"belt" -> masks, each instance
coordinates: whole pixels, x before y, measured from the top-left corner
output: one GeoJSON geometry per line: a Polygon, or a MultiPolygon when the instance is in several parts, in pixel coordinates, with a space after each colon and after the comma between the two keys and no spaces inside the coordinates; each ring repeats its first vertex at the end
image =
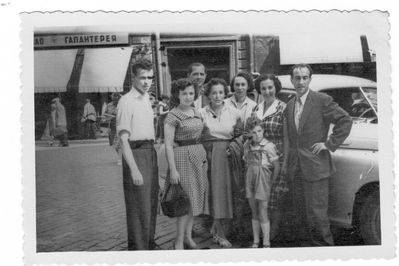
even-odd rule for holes
{"type": "Polygon", "coordinates": [[[187,146],[200,144],[199,140],[197,139],[191,139],[187,140],[182,140],[176,141],[178,140],[174,141],[178,144],[179,148],[181,146],[187,146]]]}
{"type": "Polygon", "coordinates": [[[129,142],[131,149],[153,149],[154,147],[154,140],[142,140],[130,141],[129,139],[129,142]]]}

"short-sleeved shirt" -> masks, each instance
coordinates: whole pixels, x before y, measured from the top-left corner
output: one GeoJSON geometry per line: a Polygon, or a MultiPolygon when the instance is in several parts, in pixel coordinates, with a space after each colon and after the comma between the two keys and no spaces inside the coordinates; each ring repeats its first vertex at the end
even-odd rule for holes
{"type": "Polygon", "coordinates": [[[83,117],[87,119],[92,121],[96,121],[96,112],[94,106],[90,103],[89,102],[85,104],[84,107],[83,117]]]}
{"type": "Polygon", "coordinates": [[[251,115],[253,110],[256,106],[257,105],[256,102],[247,97],[241,105],[240,107],[239,107],[234,95],[224,101],[229,106],[231,106],[235,108],[240,111],[241,120],[244,124],[244,126],[245,126],[247,119],[252,116],[251,115]]]}
{"type": "Polygon", "coordinates": [[[244,161],[245,161],[250,164],[252,163],[248,161],[257,157],[250,156],[251,151],[252,152],[260,152],[261,154],[261,161],[256,163],[261,163],[262,166],[269,168],[272,166],[272,162],[280,160],[279,159],[279,158],[276,146],[271,142],[265,139],[263,139],[259,144],[255,145],[253,145],[251,140],[248,140],[244,145],[244,161]]]}
{"type": "Polygon", "coordinates": [[[209,129],[209,133],[213,138],[218,139],[232,139],[234,136],[234,127],[241,118],[239,111],[233,107],[224,104],[220,116],[217,116],[210,106],[208,105],[200,110],[200,112],[206,127],[209,129]]]}
{"type": "Polygon", "coordinates": [[[117,109],[117,130],[118,134],[122,131],[127,131],[129,134],[129,140],[133,141],[138,140],[154,140],[155,138],[153,119],[154,115],[148,93],[141,94],[133,87],[128,93],[121,97],[118,104],[117,109]]]}
{"type": "Polygon", "coordinates": [[[191,140],[195,139],[198,140],[201,136],[203,128],[203,123],[200,115],[197,110],[194,110],[194,116],[190,116],[176,108],[173,108],[167,115],[164,123],[176,128],[175,131],[175,136],[174,141],[191,140]]]}

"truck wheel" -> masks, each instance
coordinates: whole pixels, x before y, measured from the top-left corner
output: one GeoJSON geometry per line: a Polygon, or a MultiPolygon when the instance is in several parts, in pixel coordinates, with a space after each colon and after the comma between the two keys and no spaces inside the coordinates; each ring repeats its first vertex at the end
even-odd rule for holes
{"type": "Polygon", "coordinates": [[[366,245],[381,245],[381,234],[380,211],[380,204],[379,191],[377,190],[369,194],[365,199],[361,207],[359,218],[360,226],[360,233],[366,245]]]}

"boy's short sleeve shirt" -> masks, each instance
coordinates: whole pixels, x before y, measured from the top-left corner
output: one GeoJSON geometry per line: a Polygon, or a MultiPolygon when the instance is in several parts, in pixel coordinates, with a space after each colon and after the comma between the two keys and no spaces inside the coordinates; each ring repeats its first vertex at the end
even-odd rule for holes
{"type": "Polygon", "coordinates": [[[129,133],[129,140],[133,141],[138,140],[154,140],[155,136],[153,118],[154,120],[154,115],[148,93],[142,95],[133,87],[128,93],[121,97],[118,104],[117,111],[117,127],[118,135],[121,131],[125,131],[129,133]]]}

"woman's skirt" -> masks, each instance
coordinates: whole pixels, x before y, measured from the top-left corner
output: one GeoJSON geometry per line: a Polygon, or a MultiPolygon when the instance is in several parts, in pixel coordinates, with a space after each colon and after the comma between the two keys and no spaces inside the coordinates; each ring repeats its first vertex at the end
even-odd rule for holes
{"type": "Polygon", "coordinates": [[[208,166],[209,164],[208,173],[208,178],[210,182],[210,186],[211,194],[210,198],[211,214],[215,219],[229,219],[233,218],[233,210],[232,187],[232,180],[227,153],[226,151],[229,145],[229,140],[218,140],[214,141],[208,141],[204,142],[204,146],[207,152],[208,166]]]}
{"type": "MultiPolygon", "coordinates": [[[[174,155],[176,168],[180,176],[180,182],[185,193],[189,196],[193,214],[195,216],[202,214],[209,214],[209,185],[207,175],[208,164],[206,158],[206,153],[201,143],[195,145],[183,146],[174,148],[174,155]]],[[[165,189],[170,183],[169,173],[166,179],[165,189]]]]}

